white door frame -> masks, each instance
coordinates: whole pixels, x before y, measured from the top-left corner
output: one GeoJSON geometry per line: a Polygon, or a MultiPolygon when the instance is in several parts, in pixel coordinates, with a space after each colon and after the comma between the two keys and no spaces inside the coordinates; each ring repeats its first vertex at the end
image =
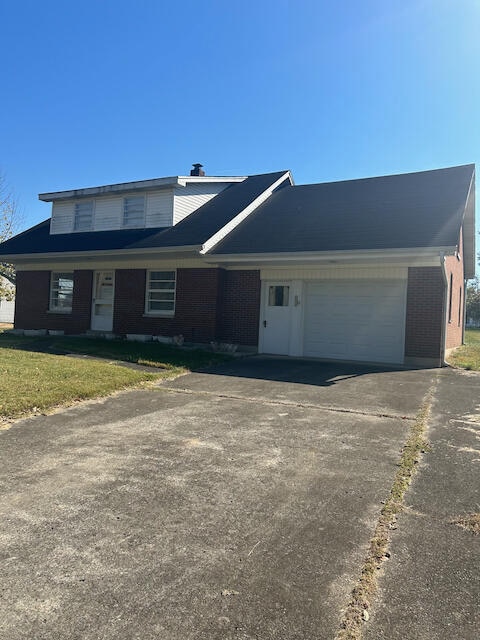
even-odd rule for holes
{"type": "Polygon", "coordinates": [[[91,324],[91,330],[111,332],[113,328],[113,319],[115,290],[115,270],[111,269],[106,269],[102,270],[97,270],[93,272],[92,293],[91,324]],[[112,298],[103,300],[96,297],[97,291],[97,278],[99,274],[106,274],[105,273],[112,274],[112,298]],[[111,316],[95,316],[95,304],[111,304],[111,316]]]}
{"type": "Polygon", "coordinates": [[[271,279],[262,281],[260,305],[259,339],[258,352],[265,353],[265,335],[268,328],[263,324],[266,320],[266,313],[268,302],[268,292],[270,286],[289,286],[290,290],[289,294],[290,298],[289,303],[289,340],[288,353],[278,355],[302,356],[303,343],[302,329],[303,315],[303,281],[286,279],[270,280],[271,279]]]}

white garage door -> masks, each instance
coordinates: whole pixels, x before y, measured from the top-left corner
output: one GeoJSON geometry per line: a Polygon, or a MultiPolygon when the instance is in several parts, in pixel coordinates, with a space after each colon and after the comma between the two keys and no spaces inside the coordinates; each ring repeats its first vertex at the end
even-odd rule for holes
{"type": "Polygon", "coordinates": [[[306,304],[304,324],[304,356],[388,363],[402,363],[404,356],[405,315],[406,295],[406,281],[360,280],[359,281],[309,282],[306,286],[306,304]]]}

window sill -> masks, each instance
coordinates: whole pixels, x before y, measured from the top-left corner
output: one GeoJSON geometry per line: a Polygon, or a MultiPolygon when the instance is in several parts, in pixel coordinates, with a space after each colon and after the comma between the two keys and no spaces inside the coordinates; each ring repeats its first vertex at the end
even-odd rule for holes
{"type": "Polygon", "coordinates": [[[49,309],[48,311],[47,309],[47,314],[71,315],[72,311],[71,309],[67,310],[53,310],[49,309]]]}
{"type": "Polygon", "coordinates": [[[160,313],[147,312],[143,314],[143,317],[148,318],[172,318],[175,316],[175,312],[171,312],[171,313],[166,312],[160,313]]]}

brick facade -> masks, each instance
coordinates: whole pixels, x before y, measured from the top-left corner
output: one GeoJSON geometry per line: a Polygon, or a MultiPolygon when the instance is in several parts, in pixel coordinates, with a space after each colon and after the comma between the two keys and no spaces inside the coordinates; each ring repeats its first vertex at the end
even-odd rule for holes
{"type": "Polygon", "coordinates": [[[461,345],[463,340],[464,316],[464,274],[462,236],[460,236],[459,245],[459,252],[458,256],[450,256],[446,258],[445,263],[447,278],[449,289],[446,310],[447,317],[446,330],[446,351],[461,345]],[[450,296],[450,284],[452,284],[450,296]]]}
{"type": "MultiPolygon", "coordinates": [[[[228,271],[215,268],[177,270],[176,307],[174,318],[145,316],[146,269],[119,269],[115,271],[114,323],[113,332],[120,335],[131,333],[172,336],[182,334],[186,341],[205,343],[216,340],[254,347],[258,346],[261,283],[259,270],[228,271]]],[[[447,313],[446,334],[446,349],[461,345],[463,334],[463,262],[454,255],[446,259],[447,278],[452,277],[452,295],[445,298],[445,286],[441,267],[410,267],[408,271],[405,348],[405,358],[429,360],[441,364],[443,332],[442,320],[447,313]]],[[[62,329],[68,334],[87,332],[90,327],[93,271],[77,269],[74,273],[74,294],[71,314],[53,313],[48,311],[51,271],[18,271],[15,326],[22,329],[62,329]]]]}
{"type": "Polygon", "coordinates": [[[92,276],[92,271],[86,270],[75,270],[74,275],[74,294],[71,313],[57,313],[49,311],[50,285],[51,271],[21,271],[17,272],[16,287],[15,327],[23,329],[42,329],[63,330],[68,334],[74,334],[83,333],[90,328],[92,276]]]}
{"type": "Polygon", "coordinates": [[[225,271],[224,273],[222,301],[223,300],[220,318],[219,339],[223,341],[256,347],[258,344],[261,285],[260,274],[259,270],[240,270],[238,271],[225,271]]]}
{"type": "MultiPolygon", "coordinates": [[[[206,343],[213,340],[220,340],[251,346],[258,345],[258,331],[260,296],[260,272],[247,270],[231,272],[215,268],[200,269],[177,269],[175,317],[146,316],[145,309],[146,269],[116,269],[115,276],[114,316],[113,332],[122,335],[131,333],[172,336],[182,334],[187,341],[206,343]]],[[[72,313],[53,313],[48,310],[49,304],[51,271],[19,271],[17,275],[17,297],[15,327],[23,329],[62,329],[68,334],[83,333],[90,329],[93,271],[77,270],[74,274],[74,289],[72,313]]]]}
{"type": "Polygon", "coordinates": [[[442,322],[444,311],[444,282],[441,267],[409,267],[408,275],[405,344],[405,356],[411,358],[420,358],[433,359],[440,364],[442,355],[442,339],[443,335],[442,322]]]}
{"type": "Polygon", "coordinates": [[[213,268],[208,269],[177,269],[175,317],[163,317],[145,316],[146,270],[131,269],[125,270],[116,270],[115,283],[114,333],[122,334],[131,333],[172,336],[182,334],[187,341],[200,342],[208,342],[216,339],[218,322],[219,294],[221,288],[222,270],[213,268]]]}

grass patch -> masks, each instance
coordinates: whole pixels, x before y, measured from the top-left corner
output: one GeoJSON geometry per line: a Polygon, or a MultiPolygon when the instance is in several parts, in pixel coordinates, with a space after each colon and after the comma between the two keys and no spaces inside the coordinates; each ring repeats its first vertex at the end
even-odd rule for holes
{"type": "Polygon", "coordinates": [[[467,370],[476,371],[480,371],[480,328],[471,328],[465,330],[465,345],[458,348],[449,356],[448,363],[453,366],[467,370]]]}
{"type": "Polygon", "coordinates": [[[397,515],[404,509],[404,497],[415,473],[421,454],[428,449],[428,442],[425,435],[433,392],[433,386],[426,397],[418,414],[412,426],[402,451],[396,475],[388,497],[383,507],[369,546],[369,551],[363,565],[360,577],[352,592],[351,598],[348,604],[338,633],[335,640],[358,640],[362,637],[362,626],[369,618],[370,603],[378,588],[378,576],[383,563],[389,556],[390,533],[396,523],[397,515]]]}
{"type": "Polygon", "coordinates": [[[106,395],[116,390],[152,380],[158,376],[98,361],[77,359],[9,348],[0,348],[0,419],[10,419],[32,412],[44,411],[55,406],[72,403],[76,401],[106,395]]]}
{"type": "Polygon", "coordinates": [[[199,370],[229,360],[229,356],[200,349],[181,349],[156,342],[146,343],[139,343],[123,341],[87,338],[52,337],[26,337],[0,333],[0,347],[5,346],[17,349],[27,348],[42,351],[48,351],[79,354],[120,361],[170,370],[179,368],[184,371],[199,370]]]}
{"type": "Polygon", "coordinates": [[[228,356],[197,350],[183,350],[158,343],[135,343],[84,338],[52,337],[23,337],[0,332],[0,419],[7,420],[32,412],[44,411],[55,406],[70,404],[76,401],[108,395],[114,391],[141,384],[162,377],[170,377],[193,370],[203,369],[213,364],[229,360],[228,356]],[[153,367],[151,373],[116,365],[113,360],[153,367]],[[75,354],[93,356],[110,361],[66,357],[58,354],[75,354]]]}
{"type": "Polygon", "coordinates": [[[459,517],[451,521],[451,523],[461,527],[462,528],[477,535],[480,535],[480,513],[473,513],[465,516],[459,517]]]}

